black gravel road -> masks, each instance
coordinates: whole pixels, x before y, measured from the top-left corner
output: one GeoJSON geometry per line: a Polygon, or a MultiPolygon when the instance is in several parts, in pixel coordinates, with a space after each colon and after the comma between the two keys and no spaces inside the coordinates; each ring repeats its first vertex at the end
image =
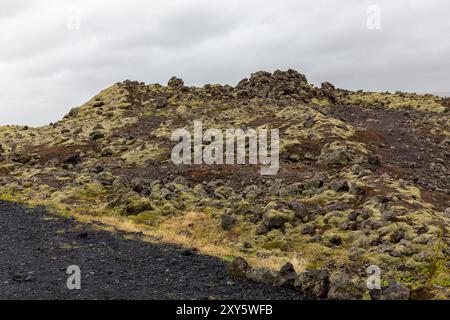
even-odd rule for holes
{"type": "Polygon", "coordinates": [[[282,290],[246,281],[235,281],[228,277],[225,271],[226,264],[217,258],[195,254],[176,246],[164,244],[151,244],[135,240],[126,240],[124,235],[95,230],[92,225],[82,224],[71,219],[52,215],[39,208],[30,209],[17,204],[0,201],[0,299],[212,299],[299,299],[298,295],[290,290],[282,290]],[[72,265],[80,266],[81,273],[81,290],[68,290],[67,285],[67,268],[72,265]]]}

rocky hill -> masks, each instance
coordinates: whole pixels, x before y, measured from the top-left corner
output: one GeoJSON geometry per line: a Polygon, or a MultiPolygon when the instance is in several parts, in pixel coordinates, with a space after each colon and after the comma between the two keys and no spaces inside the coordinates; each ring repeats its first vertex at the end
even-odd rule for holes
{"type": "Polygon", "coordinates": [[[449,151],[450,135],[449,98],[400,92],[392,93],[354,92],[337,88],[326,82],[319,88],[309,83],[304,75],[292,70],[271,72],[256,72],[233,87],[226,85],[185,86],[183,80],[173,77],[166,86],[126,81],[111,86],[80,107],[72,109],[60,122],[37,128],[18,126],[0,126],[0,199],[42,205],[58,213],[74,215],[80,219],[102,221],[105,229],[117,228],[142,231],[150,240],[175,243],[229,260],[237,256],[245,258],[259,272],[249,272],[248,276],[256,280],[270,282],[270,271],[290,262],[297,272],[308,270],[328,270],[331,287],[320,294],[300,284],[294,286],[302,293],[333,298],[369,298],[369,293],[365,286],[368,265],[376,265],[381,269],[382,284],[391,291],[400,288],[412,298],[449,298],[450,278],[450,217],[449,202],[450,198],[449,151]],[[280,170],[276,176],[261,176],[256,165],[174,165],[169,156],[175,143],[170,139],[173,130],[185,127],[192,131],[193,121],[201,121],[206,128],[280,129],[280,170]]]}

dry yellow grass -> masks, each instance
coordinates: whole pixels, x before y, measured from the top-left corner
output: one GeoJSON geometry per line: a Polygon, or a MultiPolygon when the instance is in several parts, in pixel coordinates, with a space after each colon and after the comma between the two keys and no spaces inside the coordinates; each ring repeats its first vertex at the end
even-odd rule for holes
{"type": "Polygon", "coordinates": [[[177,245],[188,248],[196,248],[200,253],[215,256],[227,261],[237,256],[244,257],[252,267],[265,267],[275,270],[279,270],[281,266],[288,262],[292,263],[296,271],[300,272],[304,271],[307,264],[304,258],[299,256],[294,253],[289,256],[281,256],[257,257],[241,252],[236,244],[229,240],[234,235],[220,229],[218,226],[214,226],[212,219],[208,214],[197,212],[189,212],[182,216],[174,217],[162,223],[157,229],[141,224],[139,224],[125,217],[117,216],[94,216],[83,214],[73,214],[74,217],[81,222],[87,223],[100,222],[101,224],[95,224],[95,228],[106,231],[113,232],[118,230],[133,233],[142,233],[142,240],[153,243],[168,243],[177,245]]]}

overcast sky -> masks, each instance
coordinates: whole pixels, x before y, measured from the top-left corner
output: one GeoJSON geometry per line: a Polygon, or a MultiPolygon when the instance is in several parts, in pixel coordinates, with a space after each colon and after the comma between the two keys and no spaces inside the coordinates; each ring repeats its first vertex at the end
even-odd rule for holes
{"type": "Polygon", "coordinates": [[[239,80],[258,70],[295,69],[305,74],[312,83],[319,84],[323,81],[329,81],[342,88],[353,89],[429,92],[450,92],[450,1],[444,0],[328,0],[166,0],[162,1],[152,0],[0,0],[0,124],[13,124],[42,125],[60,119],[71,108],[88,100],[102,89],[116,82],[127,79],[164,84],[173,74],[183,78],[188,86],[209,83],[219,83],[235,85],[239,80]]]}

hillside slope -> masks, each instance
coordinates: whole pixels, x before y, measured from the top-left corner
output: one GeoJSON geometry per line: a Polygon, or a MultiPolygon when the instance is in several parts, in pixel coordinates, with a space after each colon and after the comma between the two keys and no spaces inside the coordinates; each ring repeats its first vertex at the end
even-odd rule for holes
{"type": "Polygon", "coordinates": [[[447,298],[450,285],[449,263],[450,225],[450,176],[448,171],[450,123],[449,111],[450,99],[429,95],[358,92],[337,89],[328,82],[318,88],[308,83],[305,76],[293,70],[270,72],[258,72],[234,86],[206,85],[200,88],[185,86],[181,79],[171,78],[167,86],[127,81],[111,86],[80,107],[72,109],[62,121],[39,128],[12,126],[0,127],[0,191],[2,199],[44,205],[58,212],[68,213],[83,219],[100,220],[116,227],[138,229],[160,240],[197,248],[203,252],[227,259],[242,255],[253,265],[277,269],[288,261],[293,262],[298,272],[308,269],[329,269],[337,284],[342,277],[350,277],[357,288],[355,298],[368,296],[361,287],[365,282],[366,268],[371,265],[380,266],[383,282],[400,281],[412,289],[413,297],[447,298]],[[202,121],[204,128],[280,129],[280,170],[276,176],[261,176],[256,165],[174,165],[170,159],[172,130],[185,127],[192,131],[193,121],[202,121]]]}
{"type": "Polygon", "coordinates": [[[2,285],[0,292],[0,300],[9,299],[101,299],[105,300],[116,299],[156,299],[160,300],[171,299],[256,299],[269,299],[280,300],[301,299],[293,290],[280,290],[248,281],[236,281],[226,274],[226,264],[216,258],[200,255],[177,246],[165,244],[150,244],[140,241],[140,234],[126,233],[113,234],[97,230],[99,226],[78,223],[72,219],[63,218],[49,214],[40,208],[30,210],[18,205],[0,201],[0,253],[0,278],[2,285]],[[76,264],[80,269],[80,290],[67,290],[67,268],[76,264]],[[17,230],[27,230],[27,232],[17,232],[17,230]]]}

